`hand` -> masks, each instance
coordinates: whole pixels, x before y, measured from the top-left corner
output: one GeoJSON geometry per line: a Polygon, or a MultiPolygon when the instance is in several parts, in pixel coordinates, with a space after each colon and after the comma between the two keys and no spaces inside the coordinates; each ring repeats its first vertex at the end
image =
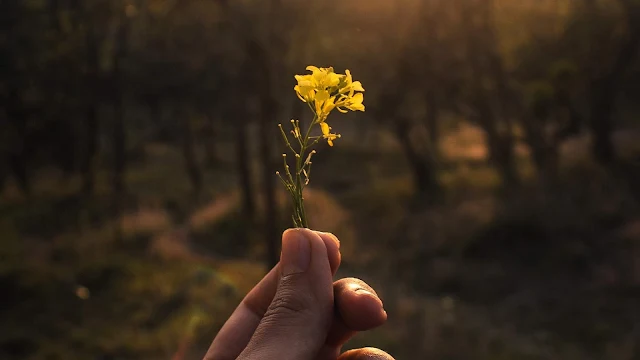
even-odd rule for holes
{"type": "Polygon", "coordinates": [[[204,360],[368,360],[394,360],[391,356],[380,350],[372,348],[357,349],[340,354],[342,345],[358,331],[365,331],[382,325],[386,320],[387,315],[375,291],[361,280],[352,278],[342,279],[332,283],[332,278],[340,264],[339,242],[334,235],[303,229],[289,229],[283,234],[281,260],[247,295],[218,333],[206,355],[204,360]]]}

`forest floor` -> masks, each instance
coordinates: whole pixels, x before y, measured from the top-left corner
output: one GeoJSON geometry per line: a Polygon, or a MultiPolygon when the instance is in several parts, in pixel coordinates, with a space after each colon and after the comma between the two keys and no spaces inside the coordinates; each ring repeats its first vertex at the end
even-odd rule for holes
{"type": "MultiPolygon", "coordinates": [[[[527,180],[520,191],[506,195],[499,193],[499,178],[485,162],[481,136],[474,128],[463,128],[442,141],[441,150],[448,165],[440,173],[444,197],[428,207],[413,198],[410,173],[399,152],[392,145],[371,150],[345,144],[320,153],[315,164],[313,181],[306,196],[312,227],[336,233],[342,241],[343,265],[338,276],[359,276],[379,290],[390,318],[387,325],[370,333],[358,335],[348,346],[377,346],[388,350],[399,359],[417,357],[445,359],[631,359],[640,352],[640,313],[636,304],[640,291],[640,210],[619,180],[604,174],[586,161],[586,143],[584,139],[567,144],[563,151],[562,182],[552,191],[527,180]]],[[[0,302],[0,357],[10,359],[170,359],[184,347],[191,349],[183,359],[199,358],[215,333],[245,293],[265,273],[262,235],[240,215],[238,191],[232,165],[226,162],[206,172],[206,189],[197,202],[192,200],[177,149],[161,145],[150,146],[127,174],[128,199],[126,213],[114,217],[104,173],[91,200],[79,195],[80,181],[49,170],[38,177],[32,196],[24,199],[8,186],[0,203],[0,282],[5,294],[0,302]]],[[[638,155],[638,146],[623,133],[616,143],[624,154],[638,155]]],[[[283,215],[288,211],[285,193],[278,193],[283,215]]],[[[531,166],[523,159],[520,172],[531,177],[531,166]]]]}

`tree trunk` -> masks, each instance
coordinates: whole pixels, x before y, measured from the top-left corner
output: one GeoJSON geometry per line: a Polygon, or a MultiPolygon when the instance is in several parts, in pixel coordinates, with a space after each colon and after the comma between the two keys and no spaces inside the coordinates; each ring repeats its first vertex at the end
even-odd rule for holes
{"type": "Polygon", "coordinates": [[[181,125],[182,139],[181,138],[182,151],[185,168],[191,184],[193,193],[195,200],[200,195],[202,188],[202,173],[199,167],[193,139],[193,133],[191,121],[191,112],[187,111],[182,117],[180,121],[181,125]]]}
{"type": "Polygon", "coordinates": [[[240,121],[236,121],[235,128],[236,165],[241,188],[242,206],[244,217],[249,219],[252,223],[255,219],[256,208],[255,203],[255,196],[252,183],[251,161],[249,157],[248,145],[247,138],[248,136],[246,127],[247,119],[240,119],[240,121]]]}
{"type": "Polygon", "coordinates": [[[85,100],[86,114],[86,123],[84,124],[85,150],[81,162],[81,171],[83,178],[82,192],[86,195],[90,194],[94,191],[95,183],[95,172],[93,164],[98,145],[98,130],[99,128],[96,89],[99,64],[99,56],[98,41],[93,24],[87,24],[87,33],[85,38],[87,75],[85,78],[84,86],[87,96],[85,100]]]}
{"type": "Polygon", "coordinates": [[[435,159],[438,159],[440,154],[439,147],[439,111],[438,107],[437,100],[434,94],[430,92],[426,98],[426,104],[427,108],[425,120],[425,125],[427,129],[429,138],[429,144],[428,144],[430,155],[434,156],[435,159]]]}
{"type": "Polygon", "coordinates": [[[117,219],[114,233],[115,241],[120,242],[123,238],[122,227],[119,221],[124,205],[125,183],[124,178],[126,166],[126,133],[124,117],[124,88],[123,73],[121,64],[127,50],[128,26],[127,19],[122,19],[123,23],[120,24],[116,38],[113,72],[112,77],[111,99],[114,107],[114,114],[112,132],[113,162],[113,167],[111,179],[111,185],[113,193],[112,202],[112,216],[117,219]]]}
{"type": "Polygon", "coordinates": [[[11,171],[15,177],[20,188],[24,195],[30,195],[31,191],[31,185],[27,167],[27,160],[24,155],[24,153],[20,153],[16,154],[11,154],[9,160],[10,158],[10,165],[11,171]]]}
{"type": "Polygon", "coordinates": [[[485,133],[486,142],[489,155],[489,161],[497,170],[501,177],[505,187],[510,188],[514,187],[519,184],[519,178],[515,161],[513,138],[512,132],[501,133],[498,128],[498,122],[495,117],[487,96],[482,90],[477,89],[479,95],[476,101],[475,106],[479,114],[478,120],[485,133]]]}
{"type": "MultiPolygon", "coordinates": [[[[604,76],[596,76],[591,84],[591,111],[589,124],[592,135],[591,151],[595,159],[601,164],[607,166],[612,165],[616,158],[615,151],[611,137],[614,127],[612,116],[616,98],[620,89],[620,83],[627,69],[633,65],[640,47],[640,4],[630,0],[619,0],[625,12],[628,34],[626,39],[619,51],[610,70],[605,72],[604,76]]],[[[595,6],[589,10],[595,12],[595,6]]]]}
{"type": "Polygon", "coordinates": [[[213,168],[217,162],[216,139],[215,122],[215,118],[212,110],[206,117],[204,125],[203,133],[204,137],[205,162],[209,168],[213,168]]]}
{"type": "Polygon", "coordinates": [[[277,205],[275,183],[275,168],[272,155],[273,153],[272,137],[276,122],[273,118],[276,113],[276,100],[271,97],[270,93],[263,94],[262,105],[262,109],[260,125],[260,153],[263,176],[263,188],[265,204],[264,224],[265,238],[267,245],[267,264],[269,268],[275,266],[279,260],[279,253],[278,246],[279,242],[277,205]]]}
{"type": "Polygon", "coordinates": [[[599,85],[595,84],[591,99],[591,111],[589,123],[592,137],[591,152],[596,161],[602,165],[611,165],[615,158],[615,151],[611,137],[613,130],[613,125],[611,115],[615,96],[610,86],[599,85]]]}
{"type": "Polygon", "coordinates": [[[126,133],[124,119],[124,98],[123,93],[124,89],[123,78],[123,73],[121,67],[122,60],[126,54],[127,47],[128,27],[127,19],[122,19],[123,23],[119,27],[116,39],[116,50],[114,60],[112,97],[114,105],[114,114],[112,134],[113,158],[112,189],[117,197],[121,197],[125,190],[124,179],[123,180],[126,164],[126,133]]]}
{"type": "MultiPolygon", "coordinates": [[[[114,233],[115,242],[121,242],[123,239],[122,225],[120,222],[120,216],[123,210],[124,204],[124,196],[125,190],[124,175],[126,164],[126,134],[124,124],[124,117],[123,100],[121,95],[117,94],[115,99],[113,124],[112,133],[113,159],[113,167],[111,179],[111,185],[113,194],[112,199],[112,205],[111,216],[117,219],[115,224],[114,233]]],[[[115,87],[117,92],[119,87],[115,87]]]]}
{"type": "Polygon", "coordinates": [[[86,124],[84,124],[85,128],[85,137],[86,141],[85,146],[85,152],[82,159],[81,170],[83,181],[82,188],[83,194],[88,195],[94,192],[95,184],[95,172],[93,164],[97,150],[98,134],[98,121],[96,105],[95,103],[87,104],[86,124]]]}
{"type": "Polygon", "coordinates": [[[490,157],[497,168],[507,188],[511,188],[517,186],[519,183],[519,178],[515,161],[515,156],[512,138],[509,136],[502,136],[497,132],[491,131],[487,133],[487,138],[489,143],[490,157]]]}
{"type": "Polygon", "coordinates": [[[124,111],[122,101],[120,98],[114,105],[114,114],[112,134],[113,158],[113,169],[111,182],[113,191],[116,196],[121,196],[125,190],[124,179],[123,180],[126,163],[126,134],[124,124],[124,111]]]}
{"type": "Polygon", "coordinates": [[[275,184],[276,177],[275,173],[276,169],[273,159],[273,146],[272,141],[277,122],[274,118],[278,112],[278,102],[272,95],[273,83],[272,71],[269,61],[269,53],[254,39],[248,39],[247,50],[253,62],[249,68],[258,69],[258,73],[260,86],[259,93],[261,108],[259,127],[260,137],[259,141],[260,163],[262,167],[262,182],[264,198],[264,232],[267,253],[266,258],[267,264],[270,269],[279,262],[279,251],[280,235],[278,229],[278,214],[275,184]]]}
{"type": "Polygon", "coordinates": [[[559,155],[557,147],[552,145],[542,144],[534,146],[530,142],[530,149],[532,153],[532,157],[536,167],[538,175],[541,181],[546,184],[552,184],[557,180],[559,155]]]}
{"type": "Polygon", "coordinates": [[[12,174],[14,175],[23,194],[28,196],[31,192],[31,184],[28,166],[29,159],[27,155],[29,142],[27,135],[27,113],[17,89],[13,89],[9,91],[8,100],[6,106],[7,117],[14,130],[16,137],[13,142],[16,146],[10,150],[9,161],[9,166],[12,174]]]}
{"type": "Polygon", "coordinates": [[[412,171],[415,187],[420,195],[431,195],[435,194],[438,187],[436,176],[432,163],[427,156],[421,155],[414,146],[410,136],[411,130],[411,125],[409,120],[399,118],[394,122],[395,126],[395,132],[402,147],[402,149],[410,165],[412,171]]]}
{"type": "Polygon", "coordinates": [[[511,188],[520,183],[515,160],[513,129],[513,118],[514,112],[511,104],[514,99],[513,94],[507,83],[505,70],[499,53],[496,46],[497,40],[495,33],[493,15],[493,0],[482,0],[477,3],[479,7],[472,10],[480,15],[480,20],[476,26],[472,26],[474,17],[466,6],[462,7],[464,21],[470,23],[467,45],[469,53],[470,63],[475,80],[476,108],[479,114],[480,122],[485,131],[490,160],[498,170],[506,187],[511,188]],[[481,85],[482,78],[488,78],[496,84],[496,94],[488,93],[481,85]],[[504,125],[504,129],[500,129],[500,125],[504,125]],[[495,97],[497,101],[492,101],[495,97]]]}

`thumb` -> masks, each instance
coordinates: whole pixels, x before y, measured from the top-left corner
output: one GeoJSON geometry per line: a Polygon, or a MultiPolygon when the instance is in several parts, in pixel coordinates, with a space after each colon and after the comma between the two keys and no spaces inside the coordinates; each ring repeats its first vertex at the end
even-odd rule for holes
{"type": "Polygon", "coordinates": [[[243,360],[256,359],[271,360],[269,359],[296,360],[313,359],[323,344],[332,320],[333,306],[333,298],[332,275],[325,244],[321,237],[308,229],[289,229],[283,234],[280,266],[281,276],[274,298],[246,348],[238,358],[243,360]]]}

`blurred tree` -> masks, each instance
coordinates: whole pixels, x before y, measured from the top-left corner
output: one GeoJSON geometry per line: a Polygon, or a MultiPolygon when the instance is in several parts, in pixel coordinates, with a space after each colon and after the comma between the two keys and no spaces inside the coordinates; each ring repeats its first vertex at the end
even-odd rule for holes
{"type": "Polygon", "coordinates": [[[219,120],[216,120],[217,115],[215,111],[211,110],[207,111],[205,109],[204,122],[202,128],[202,132],[204,145],[205,155],[205,162],[208,168],[214,168],[218,161],[218,154],[216,149],[216,145],[218,140],[217,135],[217,130],[216,125],[219,120]]]}
{"type": "Polygon", "coordinates": [[[247,123],[249,120],[247,114],[244,113],[245,116],[237,120],[234,128],[235,146],[236,155],[235,160],[240,181],[242,202],[243,215],[252,222],[255,220],[256,215],[255,194],[252,181],[253,178],[251,166],[252,162],[249,156],[248,142],[247,123]]]}
{"type": "Polygon", "coordinates": [[[376,117],[381,121],[390,125],[410,166],[415,188],[420,198],[433,200],[439,186],[436,174],[436,163],[438,140],[438,122],[439,106],[436,91],[437,86],[435,72],[435,57],[440,55],[430,47],[434,46],[435,32],[433,22],[426,25],[435,15],[439,1],[426,4],[422,4],[408,9],[400,3],[396,3],[395,11],[398,18],[407,16],[407,11],[420,15],[415,22],[411,22],[407,29],[398,29],[394,32],[387,31],[379,35],[393,45],[393,56],[387,59],[390,76],[378,78],[375,90],[379,91],[378,98],[379,106],[372,107],[376,117]],[[408,100],[413,94],[425,100],[426,113],[421,116],[421,121],[416,121],[420,116],[411,111],[414,105],[408,100]],[[419,128],[427,131],[428,136],[419,140],[414,135],[419,128]],[[417,76],[423,81],[413,81],[417,76]]]}
{"type": "MultiPolygon", "coordinates": [[[[592,149],[593,155],[597,161],[604,165],[610,165],[615,159],[615,150],[611,138],[614,127],[612,116],[616,99],[620,91],[623,77],[628,69],[633,63],[640,47],[640,3],[636,0],[618,0],[622,13],[622,23],[625,27],[625,34],[618,48],[614,52],[613,61],[605,63],[604,68],[599,64],[592,64],[594,68],[590,80],[590,106],[589,125],[593,136],[592,149]]],[[[593,24],[599,22],[602,11],[600,2],[584,0],[585,9],[583,13],[588,21],[593,24]]],[[[599,34],[592,33],[590,39],[593,51],[597,51],[598,47],[595,43],[599,34]]],[[[598,27],[591,25],[590,30],[595,32],[598,27]]],[[[593,54],[592,59],[599,58],[593,54]]]]}
{"type": "MultiPolygon", "coordinates": [[[[221,93],[220,104],[222,117],[230,123],[233,130],[233,139],[235,151],[235,156],[234,160],[240,185],[242,209],[243,216],[253,224],[256,219],[256,198],[253,183],[255,179],[252,169],[252,161],[250,154],[248,126],[256,110],[254,105],[257,94],[244,88],[234,87],[233,83],[237,81],[249,83],[253,78],[252,60],[245,54],[234,63],[240,65],[236,68],[228,64],[228,70],[222,78],[221,88],[229,90],[221,93]]],[[[240,33],[236,27],[243,22],[239,18],[238,10],[226,1],[220,1],[220,5],[223,12],[223,17],[227,20],[220,23],[219,31],[224,34],[234,34],[226,38],[236,43],[240,53],[246,48],[245,41],[242,37],[246,34],[240,33]]],[[[228,51],[225,56],[232,62],[235,58],[228,51]]]]}
{"type": "Polygon", "coordinates": [[[267,26],[266,33],[266,43],[260,43],[254,38],[249,39],[247,45],[247,56],[254,61],[252,68],[256,71],[254,75],[259,85],[260,112],[259,127],[260,136],[259,141],[260,161],[262,168],[262,179],[264,199],[264,233],[266,241],[267,254],[266,259],[268,268],[275,266],[279,260],[278,242],[280,237],[278,229],[278,210],[276,198],[275,180],[274,144],[275,125],[279,122],[277,118],[279,114],[279,104],[277,96],[274,92],[275,88],[273,79],[282,65],[277,59],[280,48],[275,46],[277,41],[274,23],[278,21],[281,5],[279,0],[271,0],[267,16],[270,22],[267,26]]]}
{"type": "Polygon", "coordinates": [[[541,181],[551,184],[556,181],[559,162],[559,148],[565,140],[579,133],[582,126],[583,120],[576,107],[571,83],[575,81],[576,69],[570,62],[558,61],[552,65],[551,73],[548,78],[530,83],[523,96],[524,102],[518,98],[514,104],[521,112],[521,122],[525,135],[525,139],[530,148],[533,161],[536,166],[541,181]]]}
{"type": "Polygon", "coordinates": [[[198,160],[194,143],[193,126],[194,110],[183,105],[184,109],[180,114],[181,134],[182,151],[187,174],[191,183],[194,199],[197,199],[201,192],[203,184],[203,177],[198,160]]]}
{"type": "Polygon", "coordinates": [[[5,34],[11,34],[11,36],[4,36],[0,42],[0,59],[1,63],[0,70],[1,96],[0,105],[2,109],[2,120],[0,131],[3,135],[2,150],[3,161],[6,165],[9,173],[15,177],[23,193],[30,193],[30,180],[27,156],[27,109],[24,103],[22,93],[27,79],[24,67],[20,64],[22,59],[28,59],[25,53],[29,45],[20,25],[21,20],[26,18],[27,12],[19,2],[3,1],[0,5],[0,33],[5,34]]]}
{"type": "Polygon", "coordinates": [[[77,64],[81,70],[82,80],[77,86],[79,91],[78,98],[78,117],[80,121],[77,134],[77,147],[80,151],[79,168],[83,178],[82,189],[85,195],[91,194],[95,186],[95,174],[96,170],[94,164],[98,149],[99,127],[98,113],[103,94],[99,91],[102,80],[100,64],[100,47],[104,43],[108,24],[111,16],[110,5],[103,1],[69,2],[67,8],[63,8],[61,2],[56,0],[49,0],[50,13],[59,37],[59,41],[67,41],[75,37],[78,41],[72,51],[76,53],[77,64]],[[64,19],[68,19],[71,28],[66,30],[64,19]]]}
{"type": "Polygon", "coordinates": [[[494,5],[492,0],[459,1],[461,12],[461,24],[464,30],[466,58],[469,62],[468,85],[468,100],[472,111],[471,116],[485,131],[490,160],[497,168],[506,186],[513,187],[519,183],[519,177],[517,169],[514,148],[515,144],[514,133],[514,111],[509,105],[513,97],[507,80],[508,76],[499,50],[499,40],[496,35],[494,16],[494,5]]]}
{"type": "Polygon", "coordinates": [[[591,134],[591,152],[595,160],[606,166],[612,165],[616,159],[615,148],[612,141],[612,134],[615,127],[615,113],[617,97],[627,81],[624,75],[633,67],[640,44],[640,4],[635,0],[614,0],[598,1],[584,0],[571,3],[571,11],[567,19],[562,38],[558,41],[561,51],[557,52],[561,57],[572,60],[578,67],[578,77],[585,93],[573,91],[585,99],[580,102],[585,104],[586,124],[591,134]]]}
{"type": "MultiPolygon", "coordinates": [[[[238,11],[229,5],[226,12],[233,17],[232,29],[243,44],[246,52],[246,67],[243,67],[245,74],[256,82],[255,94],[259,102],[259,109],[260,113],[258,122],[259,136],[258,140],[259,162],[262,170],[261,177],[262,190],[264,202],[263,225],[263,230],[266,246],[266,261],[269,268],[274,266],[278,262],[279,256],[278,245],[280,236],[278,226],[278,213],[275,183],[274,147],[273,142],[277,121],[279,102],[274,90],[274,75],[281,65],[277,59],[279,51],[283,48],[278,46],[279,40],[274,32],[274,23],[279,16],[280,2],[273,0],[261,8],[264,12],[257,14],[257,19],[253,19],[254,26],[248,27],[251,18],[255,13],[238,11]]],[[[247,166],[251,162],[245,159],[244,163],[239,165],[243,181],[245,210],[252,211],[253,205],[247,198],[252,195],[250,174],[247,166]]],[[[237,152],[240,157],[247,154],[245,141],[246,135],[245,124],[237,124],[236,139],[237,152]]],[[[240,119],[237,123],[243,123],[245,119],[240,119]]],[[[247,94],[243,92],[242,97],[246,98],[247,94]]]]}
{"type": "Polygon", "coordinates": [[[130,30],[129,16],[122,7],[117,20],[116,34],[114,40],[114,46],[113,63],[109,81],[111,90],[110,99],[114,109],[112,124],[112,133],[113,165],[111,177],[111,185],[116,199],[120,198],[123,194],[125,190],[124,173],[126,169],[126,141],[124,92],[125,90],[125,71],[122,67],[128,52],[128,41],[130,30]]]}

